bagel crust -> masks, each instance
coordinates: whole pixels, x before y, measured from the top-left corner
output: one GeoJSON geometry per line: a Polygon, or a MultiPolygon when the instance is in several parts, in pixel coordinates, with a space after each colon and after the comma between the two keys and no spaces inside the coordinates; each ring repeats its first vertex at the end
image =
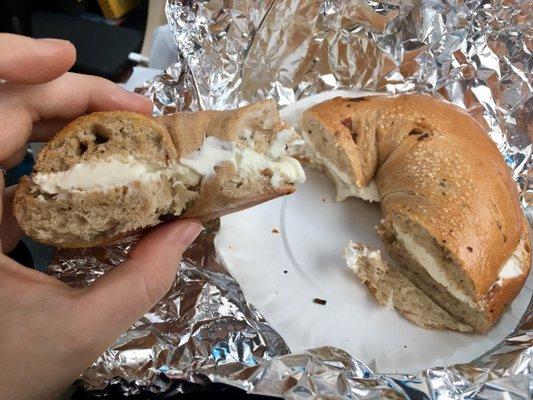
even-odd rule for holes
{"type": "MultiPolygon", "coordinates": [[[[328,147],[335,150],[333,161],[339,170],[350,176],[354,185],[361,188],[375,180],[384,218],[382,235],[390,248],[396,247],[392,254],[400,264],[406,264],[396,229],[406,230],[435,256],[452,266],[445,273],[450,274],[471,301],[470,307],[484,315],[479,322],[470,322],[476,331],[486,331],[498,318],[522,287],[530,269],[529,240],[527,226],[518,202],[517,187],[498,148],[478,123],[464,111],[453,105],[426,95],[402,95],[353,98],[336,98],[317,105],[307,110],[302,117],[302,128],[318,148],[328,147]],[[512,277],[495,286],[503,267],[515,252],[519,243],[525,243],[520,262],[521,270],[512,277]]],[[[432,289],[426,288],[430,298],[432,289]]]]}

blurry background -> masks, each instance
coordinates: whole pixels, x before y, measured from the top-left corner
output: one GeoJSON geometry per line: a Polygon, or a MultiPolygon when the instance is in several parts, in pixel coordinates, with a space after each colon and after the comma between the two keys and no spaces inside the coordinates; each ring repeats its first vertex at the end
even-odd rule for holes
{"type": "Polygon", "coordinates": [[[147,63],[151,48],[153,32],[157,27],[166,23],[164,11],[165,0],[42,0],[1,0],[0,5],[0,32],[16,33],[37,38],[57,38],[70,40],[77,47],[77,61],[72,70],[76,72],[98,75],[119,82],[126,81],[135,62],[147,63]]]}

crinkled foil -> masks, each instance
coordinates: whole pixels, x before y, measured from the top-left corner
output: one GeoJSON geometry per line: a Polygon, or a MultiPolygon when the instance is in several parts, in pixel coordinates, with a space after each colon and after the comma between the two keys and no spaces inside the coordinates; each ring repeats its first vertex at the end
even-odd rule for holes
{"type": "MultiPolygon", "coordinates": [[[[188,1],[168,0],[166,12],[179,52],[176,63],[166,68],[165,73],[137,89],[154,100],[157,114],[202,108],[229,108],[263,98],[274,98],[281,107],[322,90],[353,88],[392,93],[418,91],[440,96],[465,109],[487,128],[512,170],[521,191],[521,202],[529,218],[533,222],[533,173],[528,177],[532,162],[532,64],[533,30],[531,20],[532,5],[526,0],[492,1],[482,0],[456,1],[292,0],[268,1],[234,0],[188,1]]],[[[256,393],[295,399],[321,398],[499,399],[533,399],[533,300],[516,328],[505,341],[470,363],[430,369],[412,375],[378,373],[344,351],[329,347],[310,350],[302,354],[289,354],[285,343],[244,298],[238,284],[216,260],[213,244],[214,227],[202,236],[187,253],[171,292],[150,312],[144,316],[79,378],[87,389],[100,389],[117,382],[125,395],[147,388],[154,392],[165,391],[174,380],[223,382],[256,393]]],[[[123,259],[131,243],[73,254],[62,252],[51,267],[51,272],[73,285],[86,284],[123,259]]]]}
{"type": "MultiPolygon", "coordinates": [[[[136,393],[136,386],[150,386],[154,392],[163,391],[170,387],[169,379],[162,379],[161,373],[172,379],[184,379],[199,370],[212,374],[232,374],[247,366],[254,366],[275,356],[285,355],[290,351],[283,340],[265,321],[259,312],[246,301],[238,284],[216,260],[213,240],[218,228],[218,222],[207,227],[184,255],[175,282],[165,297],[126,332],[79,378],[93,389],[103,389],[107,385],[124,379],[132,383],[123,383],[128,394],[136,393]]],[[[117,245],[85,250],[62,250],[48,271],[71,286],[87,286],[112,267],[123,261],[136,240],[129,240],[117,245]]]]}
{"type": "Polygon", "coordinates": [[[173,113],[182,110],[197,111],[200,107],[199,98],[194,85],[194,80],[189,67],[181,55],[178,55],[176,62],[165,69],[163,74],[159,75],[136,88],[135,91],[150,97],[154,105],[154,115],[164,115],[173,113]]]}

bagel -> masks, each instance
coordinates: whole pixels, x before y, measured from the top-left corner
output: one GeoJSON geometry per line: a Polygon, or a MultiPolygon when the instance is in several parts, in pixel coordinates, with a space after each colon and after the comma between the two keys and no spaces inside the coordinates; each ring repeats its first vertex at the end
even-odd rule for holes
{"type": "Polygon", "coordinates": [[[82,248],[108,244],[139,230],[155,225],[170,218],[196,218],[205,221],[293,192],[296,183],[305,180],[305,175],[298,161],[287,153],[302,143],[295,131],[281,120],[274,101],[265,101],[235,110],[179,113],[155,119],[129,112],[98,112],[79,118],[68,125],[45,145],[38,157],[31,176],[23,177],[16,191],[13,208],[14,214],[25,233],[41,242],[64,248],[82,248]]]}
{"type": "Polygon", "coordinates": [[[350,196],[379,201],[384,215],[379,232],[391,257],[396,261],[398,270],[425,295],[460,323],[472,327],[474,332],[485,332],[498,320],[505,308],[521,290],[530,269],[530,244],[527,224],[519,205],[516,185],[504,160],[495,144],[480,125],[465,112],[453,105],[426,95],[401,95],[352,98],[334,98],[307,109],[302,115],[301,128],[311,158],[322,166],[336,186],[340,200],[350,196]]]}
{"type": "Polygon", "coordinates": [[[365,285],[380,304],[385,307],[393,307],[406,319],[426,329],[446,329],[469,333],[473,331],[473,328],[458,321],[429,298],[402,273],[396,268],[390,266],[383,258],[380,251],[372,249],[361,243],[350,242],[345,248],[345,258],[348,266],[365,285]]]}

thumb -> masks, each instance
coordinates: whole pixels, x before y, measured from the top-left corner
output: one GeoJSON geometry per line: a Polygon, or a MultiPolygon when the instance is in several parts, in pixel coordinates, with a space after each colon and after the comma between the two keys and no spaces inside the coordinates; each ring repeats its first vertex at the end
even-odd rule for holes
{"type": "Polygon", "coordinates": [[[193,220],[180,220],[155,228],[138,243],[126,261],[114,268],[85,289],[77,304],[77,321],[73,321],[92,345],[95,350],[99,347],[99,354],[164,296],[174,281],[182,254],[203,229],[199,221],[193,220]]]}

